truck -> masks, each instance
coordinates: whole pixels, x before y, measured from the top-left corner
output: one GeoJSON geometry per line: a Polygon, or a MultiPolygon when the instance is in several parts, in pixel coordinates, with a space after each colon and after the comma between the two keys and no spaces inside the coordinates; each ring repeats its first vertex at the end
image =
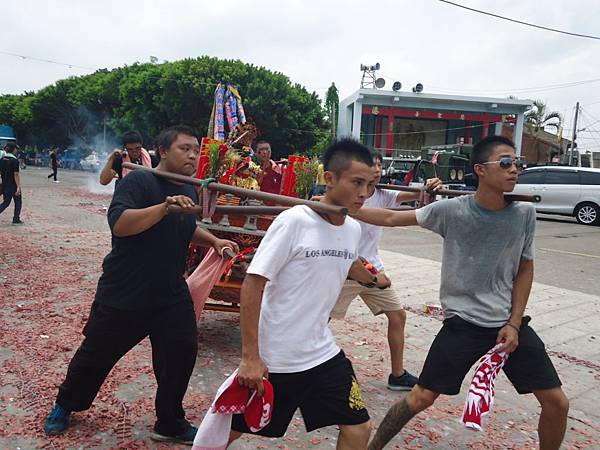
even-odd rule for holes
{"type": "Polygon", "coordinates": [[[470,158],[473,145],[467,144],[452,144],[450,145],[440,145],[436,146],[422,147],[421,152],[420,161],[415,171],[414,181],[423,181],[429,178],[438,177],[450,188],[457,188],[461,189],[469,185],[470,173],[470,158]]]}
{"type": "Polygon", "coordinates": [[[454,144],[450,145],[443,145],[422,147],[419,156],[415,158],[397,158],[383,157],[382,183],[402,185],[423,184],[427,179],[437,177],[450,189],[469,189],[473,185],[470,167],[470,157],[473,146],[469,144],[454,144]]]}

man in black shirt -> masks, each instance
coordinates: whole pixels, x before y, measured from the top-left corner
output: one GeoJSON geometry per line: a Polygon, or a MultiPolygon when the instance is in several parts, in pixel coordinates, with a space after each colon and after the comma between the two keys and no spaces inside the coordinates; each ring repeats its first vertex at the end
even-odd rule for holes
{"type": "MultiPolygon", "coordinates": [[[[153,367],[158,386],[156,396],[156,421],[152,439],[192,444],[196,429],[185,418],[182,402],[195,362],[197,350],[197,328],[191,297],[183,276],[187,251],[190,241],[214,247],[220,254],[226,246],[238,251],[237,245],[230,241],[221,240],[197,226],[194,215],[167,215],[167,206],[172,204],[187,208],[197,203],[197,194],[193,187],[172,182],[147,172],[138,171],[130,174],[119,183],[108,211],[108,222],[112,232],[112,249],[103,262],[103,269],[88,321],[83,331],[85,338],[69,365],[66,378],[60,387],[55,406],[45,422],[44,429],[47,434],[60,434],[68,428],[71,411],[82,411],[90,407],[104,380],[116,362],[148,335],[152,346],[153,367]]],[[[195,173],[199,152],[199,142],[189,127],[177,126],[163,131],[158,139],[161,170],[189,176],[195,173]]]]}
{"type": "Polygon", "coordinates": [[[57,179],[58,160],[57,159],[57,148],[52,148],[50,155],[50,167],[51,165],[52,172],[47,178],[49,179],[53,177],[55,183],[60,183],[57,179]]]}
{"type": "Polygon", "coordinates": [[[129,162],[148,167],[152,167],[151,158],[150,154],[143,147],[143,142],[141,134],[136,131],[128,131],[122,136],[123,149],[115,149],[109,156],[105,165],[100,174],[100,184],[107,185],[116,177],[118,182],[131,171],[122,167],[122,162],[129,162]]]}
{"type": "Polygon", "coordinates": [[[19,168],[19,162],[15,154],[17,147],[15,142],[8,142],[5,147],[5,154],[0,160],[0,175],[2,180],[3,202],[0,206],[0,213],[2,213],[10,204],[14,199],[14,207],[13,224],[20,224],[24,223],[20,219],[20,214],[22,206],[22,199],[19,168]]]}

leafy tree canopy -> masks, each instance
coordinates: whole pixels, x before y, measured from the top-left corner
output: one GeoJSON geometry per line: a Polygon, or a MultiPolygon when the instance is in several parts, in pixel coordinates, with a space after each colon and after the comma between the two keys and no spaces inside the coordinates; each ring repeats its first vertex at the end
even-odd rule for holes
{"type": "Polygon", "coordinates": [[[253,119],[265,138],[269,139],[277,156],[310,151],[329,134],[330,125],[317,93],[310,93],[301,85],[292,83],[286,75],[237,60],[224,60],[205,56],[160,64],[152,63],[139,63],[111,70],[99,70],[89,75],[61,80],[34,93],[0,96],[0,122],[13,126],[21,143],[27,145],[46,146],[55,145],[102,149],[106,129],[107,147],[118,143],[118,136],[127,130],[136,129],[143,133],[147,147],[162,129],[171,125],[183,123],[194,127],[200,136],[206,135],[214,98],[214,90],[219,80],[237,85],[242,96],[247,117],[253,119]]]}

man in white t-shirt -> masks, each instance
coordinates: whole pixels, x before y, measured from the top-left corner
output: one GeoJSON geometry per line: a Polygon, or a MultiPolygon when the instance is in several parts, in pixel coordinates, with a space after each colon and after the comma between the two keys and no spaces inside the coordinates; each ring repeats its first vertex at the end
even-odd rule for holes
{"type": "MultiPolygon", "coordinates": [[[[350,217],[318,213],[305,206],[296,206],[279,215],[268,229],[248,269],[241,292],[242,359],[239,368],[238,378],[241,385],[257,389],[260,396],[263,391],[263,377],[267,376],[274,389],[274,408],[271,422],[256,434],[271,437],[283,437],[296,410],[300,408],[307,431],[334,425],[339,426],[338,449],[366,449],[370,430],[370,422],[351,363],[337,345],[328,326],[330,314],[353,262],[357,257],[361,230],[359,223],[350,217]]],[[[366,199],[369,185],[373,183],[372,157],[366,147],[350,138],[332,143],[323,156],[327,191],[321,202],[347,208],[350,213],[358,211],[366,199]]],[[[230,443],[244,433],[252,433],[241,415],[234,415],[230,443]]]]}
{"type": "MultiPolygon", "coordinates": [[[[384,272],[384,267],[378,252],[379,243],[381,239],[383,228],[378,226],[359,221],[362,231],[358,255],[372,264],[379,273],[374,281],[373,276],[360,262],[354,265],[350,274],[352,279],[346,281],[331,315],[332,319],[343,319],[352,301],[358,296],[365,302],[374,315],[385,314],[388,319],[388,327],[387,332],[391,361],[391,372],[388,378],[387,387],[392,390],[406,391],[411,389],[417,382],[417,377],[405,370],[403,363],[404,347],[404,331],[406,319],[406,315],[400,298],[391,286],[391,281],[384,272]]],[[[364,206],[374,208],[394,208],[403,203],[419,199],[419,193],[396,191],[380,189],[375,187],[381,179],[383,157],[380,152],[372,151],[375,174],[374,183],[371,187],[364,206]]],[[[442,182],[437,177],[427,180],[426,185],[428,189],[435,189],[442,186],[442,182]]]]}

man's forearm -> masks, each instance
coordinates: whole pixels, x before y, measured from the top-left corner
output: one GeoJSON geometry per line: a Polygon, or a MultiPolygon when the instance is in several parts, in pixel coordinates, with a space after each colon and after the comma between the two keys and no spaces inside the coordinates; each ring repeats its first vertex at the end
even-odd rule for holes
{"type": "Polygon", "coordinates": [[[17,189],[21,190],[20,174],[18,173],[14,173],[14,178],[17,189]]]}
{"type": "Polygon", "coordinates": [[[361,208],[357,213],[353,214],[354,218],[363,222],[375,225],[392,227],[397,226],[402,226],[417,225],[416,215],[414,211],[391,211],[386,209],[376,208],[361,208]]]}
{"type": "Polygon", "coordinates": [[[258,332],[260,312],[265,281],[262,277],[249,274],[246,277],[242,285],[240,296],[240,324],[242,340],[242,358],[259,358],[258,332]]]}
{"type": "Polygon", "coordinates": [[[114,173],[112,169],[113,159],[112,157],[109,157],[107,161],[100,174],[99,180],[102,185],[106,185],[110,183],[114,177],[114,173]]]}
{"type": "Polygon", "coordinates": [[[534,265],[533,261],[522,260],[519,266],[518,272],[513,283],[511,316],[509,322],[518,327],[520,327],[527,304],[532,285],[534,272],[534,265]]]}
{"type": "Polygon", "coordinates": [[[396,200],[396,204],[399,205],[405,202],[410,202],[414,201],[419,200],[420,194],[420,192],[401,192],[403,191],[397,193],[396,200]]]}
{"type": "Polygon", "coordinates": [[[192,242],[199,245],[208,246],[213,246],[213,245],[217,239],[214,235],[207,231],[197,226],[195,231],[192,237],[192,242]]]}
{"type": "Polygon", "coordinates": [[[113,227],[113,234],[118,237],[125,237],[139,234],[147,230],[163,219],[166,214],[166,206],[164,202],[153,206],[141,209],[128,209],[123,212],[113,227]]]}

